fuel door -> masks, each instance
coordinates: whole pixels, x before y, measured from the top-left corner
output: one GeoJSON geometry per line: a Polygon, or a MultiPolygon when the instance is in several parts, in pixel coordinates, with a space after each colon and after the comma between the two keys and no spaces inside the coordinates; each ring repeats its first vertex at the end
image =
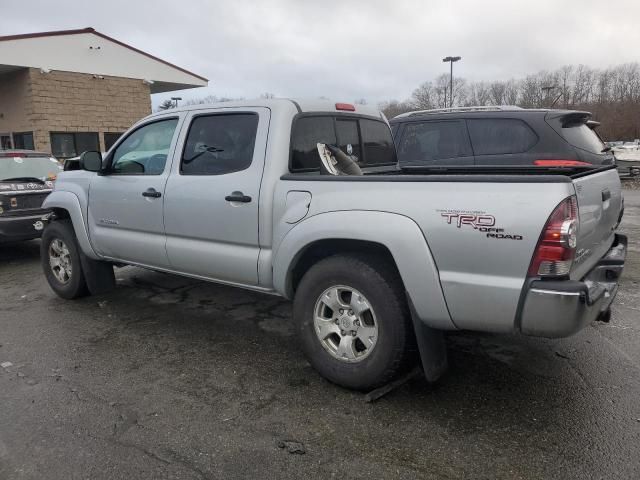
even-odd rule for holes
{"type": "Polygon", "coordinates": [[[294,224],[302,220],[308,213],[312,197],[311,193],[307,191],[294,191],[296,190],[287,192],[284,219],[287,224],[294,224]]]}

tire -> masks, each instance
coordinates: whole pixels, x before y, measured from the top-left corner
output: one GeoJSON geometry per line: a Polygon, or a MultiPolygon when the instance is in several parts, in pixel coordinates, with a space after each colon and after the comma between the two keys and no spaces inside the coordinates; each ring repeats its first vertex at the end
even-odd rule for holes
{"type": "Polygon", "coordinates": [[[355,390],[366,391],[374,389],[389,382],[406,369],[409,364],[417,358],[415,339],[403,286],[395,267],[372,256],[340,254],[321,260],[305,273],[299,285],[295,295],[293,312],[304,354],[313,367],[324,377],[335,384],[355,390]]]}
{"type": "Polygon", "coordinates": [[[74,299],[87,295],[88,291],[80,257],[81,252],[78,246],[73,226],[69,220],[61,220],[50,223],[44,230],[41,242],[41,262],[45,276],[52,290],[59,296],[65,299],[74,299]]]}

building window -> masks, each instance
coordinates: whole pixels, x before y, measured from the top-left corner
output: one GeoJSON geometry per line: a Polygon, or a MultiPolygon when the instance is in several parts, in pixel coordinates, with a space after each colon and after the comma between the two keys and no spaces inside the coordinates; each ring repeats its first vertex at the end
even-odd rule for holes
{"type": "Polygon", "coordinates": [[[105,132],[104,135],[104,139],[105,151],[108,151],[117,141],[123,134],[122,132],[118,133],[109,132],[105,132]]]}
{"type": "Polygon", "coordinates": [[[90,132],[50,132],[52,154],[58,158],[68,158],[78,156],[87,151],[100,151],[99,140],[98,133],[90,132]]]}
{"type": "Polygon", "coordinates": [[[19,133],[13,133],[13,138],[14,148],[19,149],[34,150],[34,139],[33,132],[23,132],[19,133]]]}
{"type": "Polygon", "coordinates": [[[12,145],[11,136],[8,134],[0,134],[0,150],[5,150],[12,149],[12,145]]]}

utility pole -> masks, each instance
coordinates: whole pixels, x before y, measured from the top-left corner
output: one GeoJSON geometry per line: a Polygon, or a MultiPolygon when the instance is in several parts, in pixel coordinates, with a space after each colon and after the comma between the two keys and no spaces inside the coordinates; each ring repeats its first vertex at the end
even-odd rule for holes
{"type": "MultiPolygon", "coordinates": [[[[453,108],[453,63],[458,61],[461,60],[461,56],[448,56],[442,59],[443,62],[449,62],[450,64],[450,86],[449,90],[450,102],[450,108],[453,108]]],[[[445,99],[445,107],[446,105],[446,97],[445,99]]]]}
{"type": "Polygon", "coordinates": [[[180,97],[171,97],[171,101],[172,99],[175,103],[175,108],[179,107],[178,106],[178,101],[180,101],[183,99],[180,97]]]}

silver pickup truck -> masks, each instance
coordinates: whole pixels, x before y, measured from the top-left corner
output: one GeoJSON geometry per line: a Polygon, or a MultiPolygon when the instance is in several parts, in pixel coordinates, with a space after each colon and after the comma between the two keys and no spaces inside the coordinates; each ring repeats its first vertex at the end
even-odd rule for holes
{"type": "Polygon", "coordinates": [[[436,380],[447,366],[444,331],[519,332],[526,335],[556,337],[572,335],[593,320],[607,317],[626,255],[626,238],[616,233],[623,209],[620,182],[614,167],[531,167],[443,168],[406,172],[398,169],[390,129],[384,116],[370,107],[321,101],[278,100],[241,101],[174,109],[149,116],[132,127],[103,158],[96,152],[85,152],[80,159],[82,170],[62,172],[44,206],[53,212],[45,228],[41,247],[43,270],[53,291],[67,299],[114,288],[113,265],[129,264],[292,298],[295,326],[301,346],[310,363],[327,379],[347,387],[366,391],[388,382],[420,357],[428,380],[436,380]],[[356,161],[364,176],[321,174],[318,143],[335,146],[356,161]]]}

